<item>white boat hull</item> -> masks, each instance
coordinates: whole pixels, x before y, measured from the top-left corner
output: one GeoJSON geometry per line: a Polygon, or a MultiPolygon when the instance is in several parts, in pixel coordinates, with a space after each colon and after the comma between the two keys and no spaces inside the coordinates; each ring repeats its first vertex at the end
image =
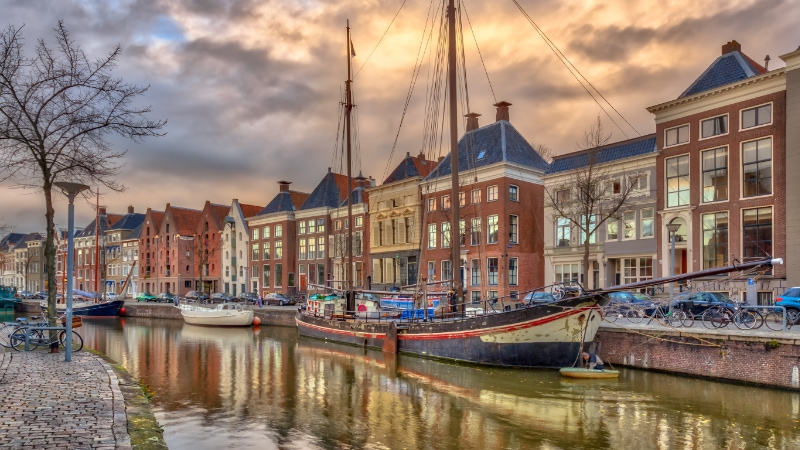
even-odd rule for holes
{"type": "Polygon", "coordinates": [[[194,325],[217,326],[248,326],[252,324],[254,317],[254,311],[235,307],[227,307],[233,305],[224,304],[213,308],[208,308],[195,305],[180,305],[179,307],[185,322],[194,325]]]}

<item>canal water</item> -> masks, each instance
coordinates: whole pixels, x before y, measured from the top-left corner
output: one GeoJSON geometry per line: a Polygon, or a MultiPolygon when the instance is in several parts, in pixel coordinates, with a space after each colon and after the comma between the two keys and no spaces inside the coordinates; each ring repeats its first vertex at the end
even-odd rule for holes
{"type": "Polygon", "coordinates": [[[169,449],[551,449],[679,449],[800,448],[800,393],[721,383],[624,369],[618,381],[567,380],[551,370],[512,370],[456,365],[410,357],[389,358],[378,352],[299,337],[296,329],[281,327],[226,329],[191,326],[175,320],[135,318],[86,320],[80,331],[87,345],[121,363],[129,372],[155,393],[152,404],[169,449]]]}

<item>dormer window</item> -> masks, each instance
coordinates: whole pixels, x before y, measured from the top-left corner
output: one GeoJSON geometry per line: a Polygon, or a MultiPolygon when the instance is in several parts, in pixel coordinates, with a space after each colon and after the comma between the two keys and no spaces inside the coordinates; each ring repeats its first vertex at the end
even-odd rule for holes
{"type": "Polygon", "coordinates": [[[486,154],[486,151],[481,151],[479,154],[477,159],[479,160],[484,158],[486,154]]]}

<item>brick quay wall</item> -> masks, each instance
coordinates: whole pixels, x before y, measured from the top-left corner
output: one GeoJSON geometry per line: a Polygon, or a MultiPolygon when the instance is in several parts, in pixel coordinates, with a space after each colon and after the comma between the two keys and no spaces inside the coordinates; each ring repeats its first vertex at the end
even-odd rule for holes
{"type": "Polygon", "coordinates": [[[730,381],[756,384],[797,390],[800,386],[800,334],[793,332],[780,332],[692,329],[681,331],[681,329],[623,328],[605,326],[598,332],[593,346],[604,361],[613,365],[730,381]]]}

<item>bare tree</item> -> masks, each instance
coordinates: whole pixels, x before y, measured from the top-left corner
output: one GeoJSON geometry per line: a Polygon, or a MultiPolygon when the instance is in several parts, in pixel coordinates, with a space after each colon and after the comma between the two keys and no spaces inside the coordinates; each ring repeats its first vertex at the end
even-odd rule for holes
{"type": "Polygon", "coordinates": [[[197,292],[211,294],[211,288],[207,289],[204,282],[204,276],[210,276],[210,262],[215,260],[217,254],[221,253],[223,245],[222,239],[218,239],[214,242],[204,236],[215,236],[212,234],[210,235],[196,234],[192,243],[193,249],[193,257],[199,278],[197,292]]]}
{"type": "Polygon", "coordinates": [[[602,147],[610,141],[612,134],[606,134],[599,116],[597,121],[587,130],[578,145],[585,160],[581,167],[571,171],[566,179],[559,183],[545,187],[546,196],[545,205],[552,209],[557,228],[559,221],[570,230],[576,232],[583,247],[582,271],[584,284],[588,278],[590,246],[600,227],[610,219],[618,220],[621,208],[628,203],[636,187],[640,175],[636,174],[628,175],[617,172],[612,173],[606,168],[602,167],[599,158],[602,147]]]}
{"type": "Polygon", "coordinates": [[[0,168],[1,180],[12,180],[18,187],[42,189],[45,200],[47,237],[45,247],[48,294],[48,314],[51,324],[55,322],[56,299],[53,186],[56,181],[71,181],[104,186],[120,192],[124,187],[116,181],[125,152],[112,149],[107,139],[111,135],[118,135],[138,142],[149,136],[158,136],[166,121],[149,121],[145,116],[151,109],[132,104],[149,89],[130,84],[111,76],[123,49],[118,45],[103,57],[91,60],[71,37],[60,20],[55,30],[56,46],[52,49],[40,38],[31,57],[25,54],[21,28],[10,26],[0,33],[0,168]]]}
{"type": "Polygon", "coordinates": [[[534,149],[546,162],[551,163],[555,154],[554,150],[550,147],[545,144],[539,143],[537,144],[533,144],[534,149]]]}

